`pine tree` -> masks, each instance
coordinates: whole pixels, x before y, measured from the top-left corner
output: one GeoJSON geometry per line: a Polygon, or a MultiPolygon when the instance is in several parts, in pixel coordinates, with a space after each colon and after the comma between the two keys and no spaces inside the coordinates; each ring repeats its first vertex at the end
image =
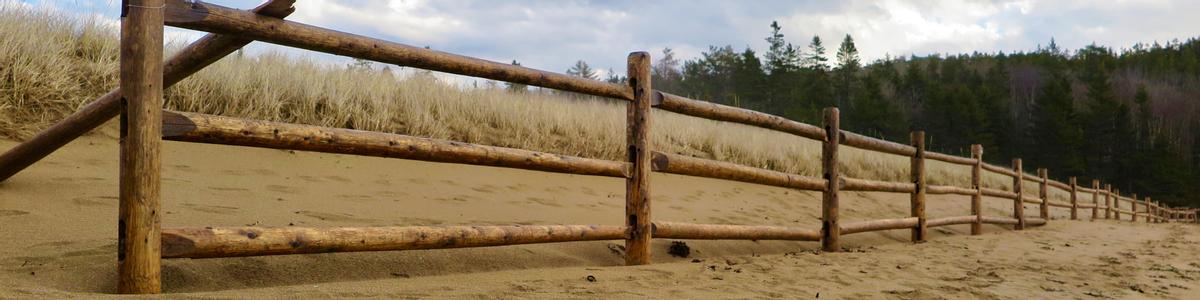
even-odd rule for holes
{"type": "Polygon", "coordinates": [[[586,62],[582,60],[578,60],[573,66],[566,71],[566,74],[594,80],[597,79],[597,74],[586,62]]]}
{"type": "Polygon", "coordinates": [[[834,106],[841,107],[853,98],[853,90],[855,86],[856,77],[861,67],[858,51],[851,36],[848,33],[844,38],[837,52],[837,64],[834,96],[837,100],[834,106]]]}
{"type": "Polygon", "coordinates": [[[655,89],[675,93],[679,93],[682,74],[680,68],[680,62],[671,48],[665,47],[662,51],[662,55],[652,66],[652,81],[655,89]]]}
{"type": "MultiPolygon", "coordinates": [[[[511,92],[520,93],[525,93],[528,89],[527,85],[517,83],[507,82],[507,90],[511,92]]],[[[521,66],[520,62],[514,60],[510,63],[515,66],[521,66]]]]}
{"type": "Polygon", "coordinates": [[[809,52],[805,59],[806,67],[820,71],[829,71],[828,59],[826,56],[826,50],[819,36],[814,35],[809,45],[809,52]]]}

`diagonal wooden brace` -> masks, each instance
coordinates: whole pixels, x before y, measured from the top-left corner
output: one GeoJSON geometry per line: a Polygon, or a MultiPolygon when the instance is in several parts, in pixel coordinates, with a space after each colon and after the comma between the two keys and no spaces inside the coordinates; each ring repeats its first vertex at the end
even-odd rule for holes
{"type": "MultiPolygon", "coordinates": [[[[26,141],[0,155],[0,183],[50,154],[63,146],[120,114],[122,109],[121,100],[124,95],[119,86],[85,106],[78,111],[26,141]]],[[[165,62],[163,68],[163,86],[169,87],[251,42],[253,40],[217,34],[207,34],[178,53],[165,62]]],[[[261,15],[279,18],[283,18],[294,12],[293,4],[296,0],[270,0],[251,11],[261,15]]]]}

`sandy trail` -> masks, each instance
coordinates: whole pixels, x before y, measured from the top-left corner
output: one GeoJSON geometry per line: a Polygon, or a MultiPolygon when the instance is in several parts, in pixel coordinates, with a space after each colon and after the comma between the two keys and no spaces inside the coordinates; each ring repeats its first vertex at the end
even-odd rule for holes
{"type": "MultiPolygon", "coordinates": [[[[655,265],[623,268],[617,241],[463,249],[164,261],[164,288],[169,295],[202,298],[362,297],[547,298],[674,297],[694,298],[959,299],[1069,298],[1074,299],[1194,299],[1200,289],[1200,227],[1180,224],[1150,225],[1124,222],[1055,220],[1048,226],[1019,232],[988,225],[983,236],[970,236],[967,225],[931,229],[932,241],[913,246],[904,230],[843,237],[851,253],[816,253],[817,242],[690,241],[693,257],[679,258],[666,254],[670,240],[655,240],[655,265]]],[[[365,226],[484,224],[621,224],[623,180],[448,164],[166,142],[164,150],[164,226],[365,226]]],[[[109,133],[83,137],[0,187],[0,298],[103,297],[115,291],[115,237],[117,206],[117,146],[109,133]]],[[[656,220],[710,223],[818,226],[820,194],[708,179],[656,174],[652,179],[653,214],[656,220]]],[[[845,193],[842,214],[845,221],[907,216],[907,194],[845,193]]],[[[969,215],[969,198],[961,196],[932,196],[929,201],[929,217],[969,215]]],[[[1011,201],[987,198],[988,214],[1003,215],[1011,210],[1011,201]]],[[[1036,215],[1036,206],[1028,205],[1025,211],[1036,215]]],[[[1053,209],[1060,220],[1067,210],[1053,209]]],[[[0,150],[16,143],[2,141],[0,150]]]]}

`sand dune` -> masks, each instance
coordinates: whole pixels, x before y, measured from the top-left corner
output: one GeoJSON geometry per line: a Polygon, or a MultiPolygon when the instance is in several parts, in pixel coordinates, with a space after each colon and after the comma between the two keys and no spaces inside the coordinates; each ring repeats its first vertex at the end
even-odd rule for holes
{"type": "MultiPolygon", "coordinates": [[[[1140,298],[1191,299],[1200,288],[1200,227],[1180,224],[1150,225],[1124,222],[1055,220],[1048,226],[1017,232],[997,226],[986,226],[984,236],[970,236],[966,225],[932,229],[931,242],[912,245],[906,231],[859,234],[843,238],[850,253],[817,253],[818,243],[804,242],[688,241],[693,257],[679,258],[666,254],[670,240],[656,239],[653,266],[621,267],[620,241],[518,246],[472,249],[307,255],[221,259],[169,260],[164,262],[164,293],[200,298],[284,297],[610,298],[615,297],[891,299],[1140,298]]],[[[164,149],[164,226],[366,226],[482,224],[620,224],[623,210],[623,180],[448,164],[167,142],[164,149]]],[[[83,138],[0,186],[0,298],[98,297],[115,292],[115,265],[117,198],[117,147],[110,130],[83,138]]],[[[657,220],[711,223],[818,226],[820,194],[716,180],[657,174],[652,178],[653,214],[657,220]]],[[[844,221],[907,216],[908,195],[847,192],[841,210],[844,221]]],[[[929,217],[969,215],[969,198],[960,196],[930,196],[929,217]]],[[[985,199],[990,214],[1001,215],[1012,209],[1007,200],[985,199]]],[[[1057,218],[1066,217],[1066,210],[1054,209],[1057,218]]],[[[3,141],[0,150],[16,143],[3,141]]]]}

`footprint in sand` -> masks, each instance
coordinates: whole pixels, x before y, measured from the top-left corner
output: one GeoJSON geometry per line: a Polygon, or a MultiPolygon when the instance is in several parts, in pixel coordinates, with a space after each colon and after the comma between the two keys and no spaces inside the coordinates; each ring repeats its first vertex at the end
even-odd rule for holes
{"type": "Polygon", "coordinates": [[[562,207],[562,205],[558,203],[558,201],[552,199],[548,199],[535,197],[526,197],[526,203],[534,203],[547,206],[554,207],[562,207]]]}
{"type": "Polygon", "coordinates": [[[471,190],[482,193],[495,193],[498,188],[498,187],[488,184],[484,185],[470,188],[471,190]]]}
{"type": "Polygon", "coordinates": [[[303,210],[301,211],[296,211],[295,214],[303,215],[325,221],[346,222],[367,223],[377,221],[372,219],[359,218],[349,214],[340,213],[318,212],[303,210]]]}
{"type": "Polygon", "coordinates": [[[12,216],[23,215],[29,214],[29,212],[18,210],[0,210],[0,217],[12,216]]]}
{"type": "Polygon", "coordinates": [[[269,191],[282,193],[289,194],[296,194],[300,193],[298,188],[289,186],[279,185],[267,185],[266,188],[269,191]]]}
{"type": "Polygon", "coordinates": [[[81,206],[107,206],[114,205],[118,204],[118,197],[110,196],[90,196],[86,197],[79,197],[72,200],[74,204],[81,206]]]}
{"type": "Polygon", "coordinates": [[[195,211],[226,215],[232,214],[239,209],[235,207],[224,206],[206,205],[200,205],[189,203],[184,203],[183,206],[187,208],[195,211]]]}
{"type": "Polygon", "coordinates": [[[228,192],[249,192],[250,190],[245,188],[229,187],[208,187],[208,189],[217,191],[228,192]]]}
{"type": "Polygon", "coordinates": [[[304,175],[298,176],[298,178],[299,178],[306,181],[314,183],[320,183],[325,181],[321,179],[316,177],[304,175]]]}
{"type": "Polygon", "coordinates": [[[335,175],[332,175],[323,177],[337,182],[346,183],[352,182],[352,180],[348,179],[347,178],[335,175]]]}

